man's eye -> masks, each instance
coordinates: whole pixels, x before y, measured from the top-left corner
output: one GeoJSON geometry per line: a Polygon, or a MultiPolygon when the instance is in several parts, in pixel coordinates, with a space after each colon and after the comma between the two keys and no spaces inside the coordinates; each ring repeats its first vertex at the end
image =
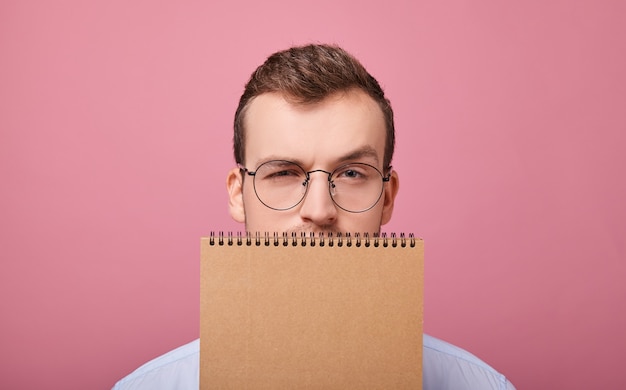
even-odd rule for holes
{"type": "Polygon", "coordinates": [[[268,172],[264,177],[268,179],[287,179],[296,178],[302,176],[302,173],[294,170],[280,170],[276,171],[268,172]]]}
{"type": "Polygon", "coordinates": [[[354,170],[347,170],[342,174],[347,177],[355,178],[360,176],[360,173],[354,170]]]}
{"type": "Polygon", "coordinates": [[[350,168],[348,168],[338,173],[337,177],[340,179],[353,180],[366,178],[366,175],[361,170],[350,168]]]}
{"type": "Polygon", "coordinates": [[[286,170],[281,170],[283,171],[278,171],[273,173],[272,176],[288,176],[295,175],[296,173],[292,171],[286,170]]]}

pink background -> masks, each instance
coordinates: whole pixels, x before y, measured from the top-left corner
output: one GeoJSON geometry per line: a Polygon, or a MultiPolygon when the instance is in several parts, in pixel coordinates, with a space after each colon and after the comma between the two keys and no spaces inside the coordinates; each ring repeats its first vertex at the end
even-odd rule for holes
{"type": "Polygon", "coordinates": [[[199,238],[213,230],[241,230],[226,214],[225,172],[234,165],[231,155],[231,123],[237,100],[251,71],[275,50],[310,41],[339,43],[358,57],[382,83],[395,108],[399,141],[394,165],[402,178],[395,217],[385,231],[414,232],[426,240],[425,331],[470,350],[508,376],[519,389],[624,388],[623,357],[626,346],[626,174],[626,52],[625,3],[621,1],[325,1],[303,3],[281,0],[216,5],[206,1],[2,1],[0,5],[0,385],[3,389],[105,389],[145,361],[199,336],[199,238]]]}

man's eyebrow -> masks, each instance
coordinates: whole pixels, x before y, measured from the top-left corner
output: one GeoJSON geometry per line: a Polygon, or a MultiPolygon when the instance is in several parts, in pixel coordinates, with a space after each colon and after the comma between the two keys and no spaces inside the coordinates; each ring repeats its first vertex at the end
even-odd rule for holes
{"type": "Polygon", "coordinates": [[[269,155],[271,156],[267,156],[261,160],[258,164],[259,165],[272,161],[283,161],[288,162],[295,163],[302,166],[305,164],[302,160],[294,158],[278,155],[269,155]]]}
{"type": "MultiPolygon", "coordinates": [[[[340,163],[359,160],[365,158],[370,158],[375,162],[375,166],[379,164],[379,160],[378,155],[376,151],[373,147],[369,145],[365,145],[342,156],[336,159],[336,163],[340,163]]],[[[267,156],[258,162],[256,169],[260,165],[269,161],[287,161],[295,163],[301,166],[305,166],[306,165],[304,161],[300,159],[296,158],[279,155],[271,155],[267,156]]]]}
{"type": "Polygon", "coordinates": [[[338,159],[339,162],[354,160],[358,160],[367,157],[371,158],[378,164],[379,162],[378,155],[375,149],[369,145],[366,145],[349,153],[345,155],[338,159]]]}

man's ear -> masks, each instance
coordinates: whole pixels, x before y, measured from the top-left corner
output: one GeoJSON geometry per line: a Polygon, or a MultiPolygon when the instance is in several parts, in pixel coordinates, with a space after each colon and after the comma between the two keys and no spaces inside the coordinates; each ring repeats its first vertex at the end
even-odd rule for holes
{"type": "Polygon", "coordinates": [[[398,175],[396,171],[391,172],[390,180],[385,184],[384,191],[384,196],[383,209],[381,219],[381,226],[389,222],[392,216],[394,206],[395,198],[398,192],[399,188],[399,179],[398,175]]]}
{"type": "Polygon", "coordinates": [[[233,168],[228,174],[226,180],[227,190],[229,194],[229,211],[232,217],[236,222],[245,223],[245,212],[243,198],[243,180],[241,172],[239,168],[233,168]]]}

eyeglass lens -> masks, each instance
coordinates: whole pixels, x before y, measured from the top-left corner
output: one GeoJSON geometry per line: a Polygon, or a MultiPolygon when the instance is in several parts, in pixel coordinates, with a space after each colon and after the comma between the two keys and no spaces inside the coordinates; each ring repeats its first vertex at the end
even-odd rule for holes
{"type": "MultiPolygon", "coordinates": [[[[260,165],[254,174],[254,186],[257,197],[265,206],[277,210],[285,210],[293,208],[305,198],[312,174],[319,172],[328,176],[328,172],[319,170],[307,172],[297,164],[289,161],[275,160],[260,165]]],[[[352,163],[341,166],[332,172],[329,179],[329,191],[333,200],[338,207],[350,212],[363,212],[368,210],[376,204],[382,195],[384,183],[382,174],[374,167],[368,164],[360,163],[352,163]]]]}

